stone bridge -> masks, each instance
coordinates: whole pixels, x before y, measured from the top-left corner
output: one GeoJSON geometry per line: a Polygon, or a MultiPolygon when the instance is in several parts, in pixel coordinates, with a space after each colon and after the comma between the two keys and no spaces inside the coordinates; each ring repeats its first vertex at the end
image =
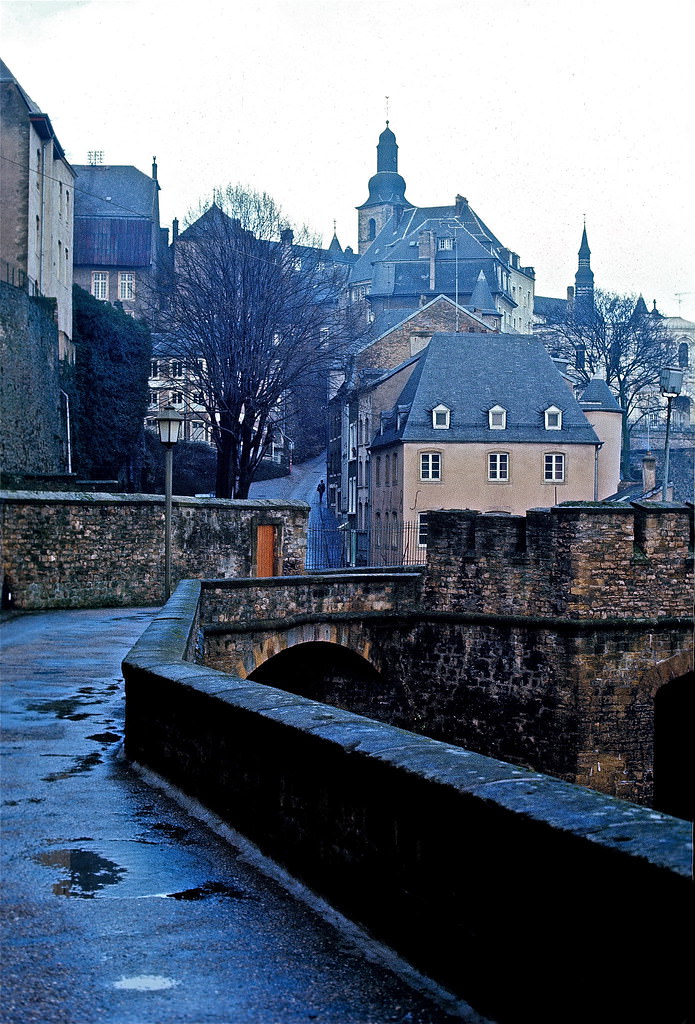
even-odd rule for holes
{"type": "Polygon", "coordinates": [[[629,507],[581,505],[531,511],[526,517],[482,516],[473,512],[443,512],[430,515],[427,572],[344,572],[304,577],[204,582],[200,610],[203,659],[208,666],[265,683],[624,798],[692,818],[693,812],[685,753],[693,739],[686,734],[693,707],[692,640],[692,507],[647,504],[629,507]]]}

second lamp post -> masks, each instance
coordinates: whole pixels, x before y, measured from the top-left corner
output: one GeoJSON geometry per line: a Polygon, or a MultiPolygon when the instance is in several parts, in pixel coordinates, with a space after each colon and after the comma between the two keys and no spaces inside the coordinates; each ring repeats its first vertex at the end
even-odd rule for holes
{"type": "Polygon", "coordinates": [[[161,409],[157,417],[160,439],[165,449],[165,578],[164,597],[165,603],[169,598],[171,591],[171,538],[173,449],[179,438],[180,427],[183,420],[182,415],[173,407],[161,409]]]}

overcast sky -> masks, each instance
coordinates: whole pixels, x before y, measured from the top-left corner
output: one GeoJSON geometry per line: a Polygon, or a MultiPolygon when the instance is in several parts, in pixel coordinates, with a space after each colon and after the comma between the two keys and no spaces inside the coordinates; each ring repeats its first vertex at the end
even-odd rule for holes
{"type": "Polygon", "coordinates": [[[33,100],[48,114],[71,163],[86,163],[89,149],[102,149],[107,164],[132,164],[147,173],[158,157],[162,225],[181,219],[215,186],[239,182],[270,193],[294,222],[306,223],[329,243],[335,219],[341,244],[356,247],[356,207],[367,199],[367,181],[376,169],[376,144],[386,117],[386,96],[408,200],[415,205],[449,205],[460,192],[501,241],[536,269],[536,294],[562,296],[573,281],[585,215],[597,286],[656,300],[661,312],[695,319],[695,242],[693,78],[694,0],[576,0],[575,4],[548,0],[369,0],[255,0],[244,3],[212,0],[88,0],[84,2],[0,2],[1,55],[33,100]]]}

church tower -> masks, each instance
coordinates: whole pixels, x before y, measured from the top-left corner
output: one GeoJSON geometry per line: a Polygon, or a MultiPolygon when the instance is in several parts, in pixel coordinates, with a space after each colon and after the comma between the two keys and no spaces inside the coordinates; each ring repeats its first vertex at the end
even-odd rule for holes
{"type": "Polygon", "coordinates": [[[580,247],[578,254],[578,268],[575,278],[575,308],[577,312],[591,312],[594,307],[594,275],[590,266],[590,253],[585,224],[580,247]]]}
{"type": "Polygon", "coordinates": [[[396,211],[412,207],[405,197],[405,180],[398,172],[398,148],[395,135],[390,129],[388,119],[385,130],[381,133],[377,147],[377,172],[369,180],[369,196],[366,202],[358,208],[358,252],[361,254],[369,248],[375,237],[396,211]]]}

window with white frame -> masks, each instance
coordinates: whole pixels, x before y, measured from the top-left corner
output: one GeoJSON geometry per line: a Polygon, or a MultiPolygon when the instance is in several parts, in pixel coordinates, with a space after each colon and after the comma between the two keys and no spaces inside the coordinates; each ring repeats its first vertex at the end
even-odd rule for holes
{"type": "Polygon", "coordinates": [[[182,361],[171,361],[171,378],[181,378],[183,375],[183,365],[182,361]]]}
{"type": "Polygon", "coordinates": [[[159,393],[154,390],[149,390],[149,407],[157,407],[158,405],[159,393]]]}
{"type": "Polygon", "coordinates": [[[92,294],[96,299],[103,300],[108,300],[108,272],[96,272],[96,271],[92,273],[92,294]]]}
{"type": "Polygon", "coordinates": [[[157,378],[159,375],[159,360],[151,360],[150,365],[150,378],[157,378]]]}
{"type": "Polygon", "coordinates": [[[172,391],[171,394],[171,404],[175,406],[179,405],[183,405],[183,393],[178,391],[172,391]]]}
{"type": "Polygon", "coordinates": [[[556,406],[552,405],[545,410],[545,429],[550,430],[558,430],[562,429],[562,411],[556,406]]]}
{"type": "Polygon", "coordinates": [[[506,428],[507,411],[502,406],[496,405],[489,409],[488,414],[489,428],[502,430],[506,428]]]}
{"type": "Polygon", "coordinates": [[[510,462],[509,453],[505,452],[492,452],[488,454],[488,480],[494,482],[507,482],[509,479],[509,474],[510,462]]]}
{"type": "Polygon", "coordinates": [[[444,405],[440,404],[432,410],[432,426],[436,429],[450,429],[450,422],[451,410],[444,405]]]}
{"type": "Polygon", "coordinates": [[[420,479],[424,481],[437,481],[441,479],[441,453],[437,452],[420,452],[420,479]]]}
{"type": "Polygon", "coordinates": [[[453,250],[453,238],[449,237],[440,237],[438,240],[438,250],[453,250]]]}
{"type": "Polygon", "coordinates": [[[544,481],[553,483],[564,482],[565,476],[565,455],[561,453],[546,453],[544,456],[544,481]]]}
{"type": "Polygon", "coordinates": [[[119,272],[118,277],[119,300],[133,300],[135,296],[135,274],[132,272],[119,272]]]}

